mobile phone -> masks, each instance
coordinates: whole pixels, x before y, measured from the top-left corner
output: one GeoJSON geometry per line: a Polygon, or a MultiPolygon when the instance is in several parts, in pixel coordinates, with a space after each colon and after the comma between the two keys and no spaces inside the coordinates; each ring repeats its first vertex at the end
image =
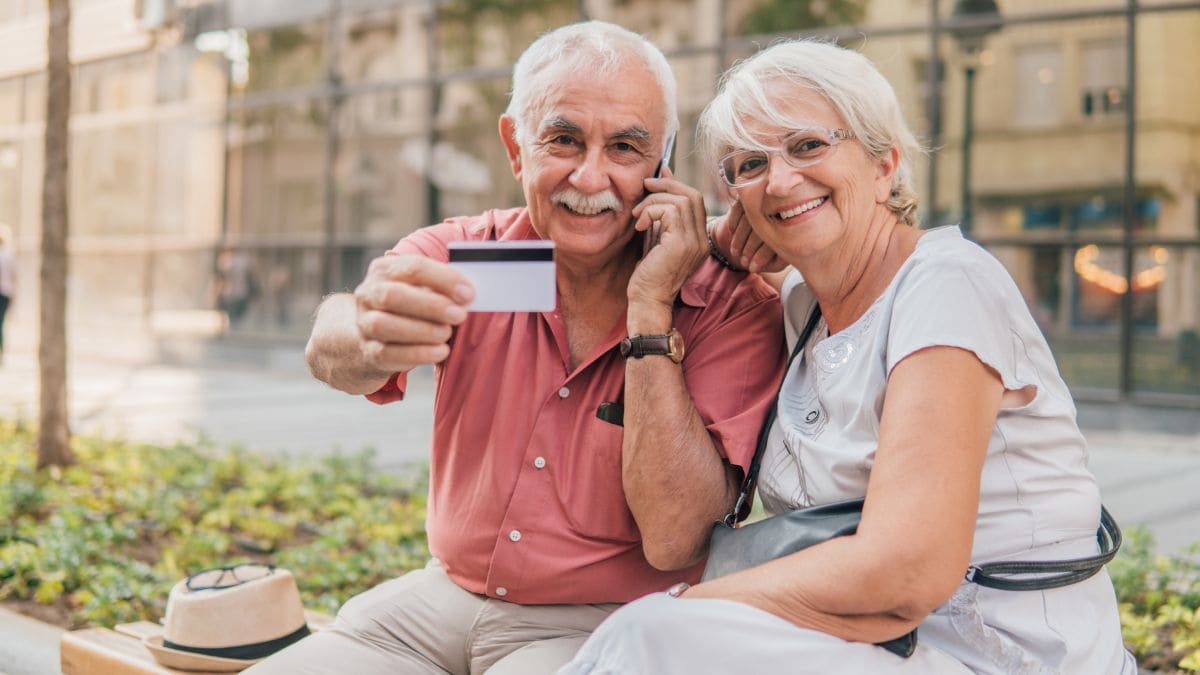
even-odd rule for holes
{"type": "Polygon", "coordinates": [[[663,156],[653,176],[655,178],[661,178],[662,170],[668,166],[671,159],[676,138],[676,132],[673,132],[668,139],[663,156]]]}
{"type": "MultiPolygon", "coordinates": [[[[653,175],[654,178],[660,178],[663,170],[668,166],[671,158],[676,138],[676,132],[672,132],[667,141],[663,156],[656,169],[653,175]]],[[[642,256],[644,257],[654,245],[656,245],[661,234],[661,226],[656,227],[652,225],[644,234],[643,241],[643,249],[642,256]]]]}

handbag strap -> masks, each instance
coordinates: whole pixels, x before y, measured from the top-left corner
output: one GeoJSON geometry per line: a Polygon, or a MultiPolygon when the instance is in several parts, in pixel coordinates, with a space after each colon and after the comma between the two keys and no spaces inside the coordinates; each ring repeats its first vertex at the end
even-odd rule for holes
{"type": "MultiPolygon", "coordinates": [[[[1051,589],[1080,582],[1092,576],[1115,557],[1123,542],[1121,529],[1102,504],[1097,538],[1101,553],[1083,558],[1047,561],[1003,561],[969,566],[965,577],[966,581],[995,589],[1017,591],[1051,589]],[[1037,577],[1024,579],[1006,578],[1012,575],[1032,575],[1042,575],[1037,577]]],[[[820,307],[816,304],[788,359],[781,382],[759,433],[755,452],[733,509],[724,517],[723,522],[731,527],[749,515],[749,502],[772,427],[777,416],[778,401],[783,384],[794,360],[803,350],[821,317],[820,307]]]]}
{"type": "Polygon", "coordinates": [[[794,360],[802,351],[821,317],[821,306],[814,304],[814,308],[789,357],[781,381],[758,436],[756,449],[744,480],[738,497],[732,510],[722,521],[732,528],[735,523],[745,519],[749,514],[749,500],[753,490],[770,433],[777,415],[778,401],[783,384],[794,360]],[[745,510],[745,514],[740,513],[745,510]]]}
{"type": "Polygon", "coordinates": [[[1001,590],[1041,590],[1060,587],[1080,582],[1092,576],[1115,557],[1123,541],[1120,529],[1103,504],[1100,515],[1100,526],[1096,531],[1101,553],[1083,558],[1049,561],[1016,561],[984,563],[969,566],[965,579],[980,585],[1001,590]],[[1024,575],[1037,574],[1042,576],[1022,579],[1006,578],[1010,575],[1024,575]]]}

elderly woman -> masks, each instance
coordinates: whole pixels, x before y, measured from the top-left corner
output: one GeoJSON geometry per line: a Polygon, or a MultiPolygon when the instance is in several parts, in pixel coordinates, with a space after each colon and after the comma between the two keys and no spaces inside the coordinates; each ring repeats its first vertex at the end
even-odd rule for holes
{"type": "Polygon", "coordinates": [[[998,590],[964,579],[969,565],[979,562],[1078,558],[1096,555],[1100,499],[1068,390],[1016,285],[999,262],[952,227],[923,231],[916,227],[911,161],[920,151],[889,84],[863,55],[827,43],[797,41],[777,44],[734,67],[700,120],[700,135],[735,203],[713,233],[727,254],[755,269],[771,268],[773,256],[794,268],[782,281],[780,293],[791,348],[817,310],[820,318],[786,373],[763,458],[758,492],[769,514],[865,496],[858,532],[689,588],[648,596],[612,614],[561,674],[628,673],[1137,673],[1133,659],[1123,647],[1113,586],[1103,570],[1078,583],[1047,590],[998,590]],[[917,649],[907,659],[874,645],[919,629],[917,649]]]}

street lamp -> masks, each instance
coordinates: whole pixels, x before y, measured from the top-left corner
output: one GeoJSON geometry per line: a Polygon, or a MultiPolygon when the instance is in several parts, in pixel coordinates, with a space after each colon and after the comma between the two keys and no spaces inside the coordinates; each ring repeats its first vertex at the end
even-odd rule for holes
{"type": "Polygon", "coordinates": [[[970,173],[971,165],[971,148],[973,137],[973,106],[976,63],[986,37],[1001,28],[1001,16],[995,0],[956,0],[951,17],[953,26],[949,31],[956,41],[965,57],[964,116],[961,180],[961,198],[962,228],[969,233],[972,223],[970,173]]]}

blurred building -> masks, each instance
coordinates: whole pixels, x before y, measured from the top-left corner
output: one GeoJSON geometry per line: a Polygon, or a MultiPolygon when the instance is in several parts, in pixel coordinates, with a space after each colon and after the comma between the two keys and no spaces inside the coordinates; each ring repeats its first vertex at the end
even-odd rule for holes
{"type": "MultiPolygon", "coordinates": [[[[987,2],[909,0],[75,0],[73,22],[72,264],[71,303],[73,339],[115,334],[145,341],[180,332],[294,340],[306,335],[309,314],[325,292],[353,288],[370,260],[411,230],[453,215],[520,203],[496,134],[496,120],[506,104],[511,62],[539,32],[587,16],[615,21],[647,35],[666,50],[680,82],[681,135],[674,159],[678,176],[706,189],[713,209],[722,209],[712,171],[699,165],[690,132],[722,69],[780,35],[828,36],[864,50],[896,85],[912,124],[935,149],[917,164],[927,226],[968,220],[970,234],[1002,259],[1017,279],[1077,395],[1200,404],[1200,91],[1200,1],[999,0],[998,14],[966,15],[987,2]],[[215,311],[219,254],[228,248],[250,262],[252,295],[245,319],[229,328],[215,311]],[[970,148],[969,181],[963,182],[964,148],[970,148]]],[[[33,342],[39,221],[46,19],[43,0],[0,0],[0,219],[16,229],[24,290],[9,337],[33,342]]]]}

